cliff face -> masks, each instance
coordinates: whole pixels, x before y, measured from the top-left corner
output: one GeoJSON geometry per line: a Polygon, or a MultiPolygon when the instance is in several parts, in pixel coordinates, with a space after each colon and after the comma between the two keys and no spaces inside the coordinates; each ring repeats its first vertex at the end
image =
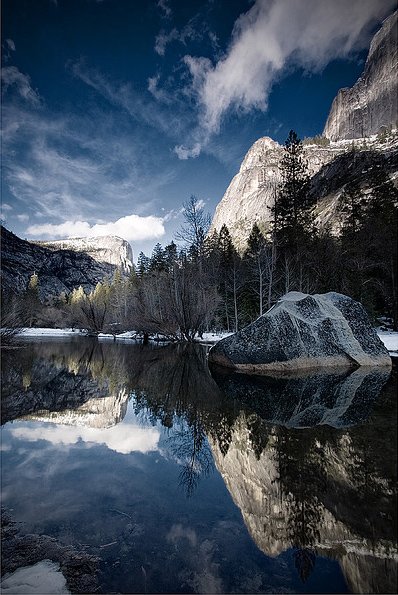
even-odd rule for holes
{"type": "Polygon", "coordinates": [[[398,71],[397,12],[385,20],[381,28],[373,38],[363,73],[353,87],[341,89],[333,102],[323,133],[329,140],[353,139],[370,136],[378,133],[383,126],[397,127],[398,110],[397,106],[398,96],[398,71]]]}
{"type": "Polygon", "coordinates": [[[98,237],[78,238],[72,238],[54,241],[45,241],[37,242],[37,244],[55,251],[62,250],[71,250],[78,253],[85,253],[97,262],[110,264],[119,267],[125,275],[130,273],[133,265],[133,254],[130,244],[125,240],[116,236],[102,236],[98,237]]]}
{"type": "MultiPolygon", "coordinates": [[[[73,248],[67,249],[60,249],[55,246],[51,248],[21,239],[2,227],[1,232],[1,242],[2,260],[1,264],[2,290],[11,293],[23,293],[26,289],[31,276],[35,271],[39,278],[39,289],[41,298],[45,299],[51,296],[57,296],[62,292],[69,293],[75,288],[82,286],[86,292],[90,292],[98,282],[112,278],[117,265],[104,260],[96,259],[85,251],[73,248]]],[[[126,263],[130,262],[128,250],[124,245],[124,240],[118,239],[117,245],[121,246],[126,251],[124,272],[129,269],[126,263]]],[[[105,249],[100,246],[97,255],[103,256],[104,252],[108,251],[108,260],[110,260],[110,244],[105,249]]],[[[118,251],[114,257],[118,262],[122,262],[122,257],[118,251]]]]}
{"type": "MultiPolygon", "coordinates": [[[[210,233],[215,230],[219,232],[223,224],[227,226],[236,247],[240,250],[245,250],[247,240],[254,223],[258,223],[263,231],[267,231],[272,219],[272,208],[275,198],[275,193],[281,180],[279,165],[283,155],[283,147],[268,137],[263,137],[256,141],[248,151],[236,176],[234,177],[217,207],[211,225],[210,233]]],[[[331,223],[336,230],[339,224],[338,199],[346,183],[354,179],[366,184],[366,172],[374,162],[382,162],[385,169],[391,176],[395,176],[398,169],[398,137],[394,136],[382,143],[376,139],[368,140],[364,146],[364,140],[331,142],[328,146],[304,145],[304,157],[308,165],[308,170],[311,177],[311,192],[315,205],[318,224],[331,223]],[[353,145],[356,149],[354,160],[352,151],[353,145]]]]}

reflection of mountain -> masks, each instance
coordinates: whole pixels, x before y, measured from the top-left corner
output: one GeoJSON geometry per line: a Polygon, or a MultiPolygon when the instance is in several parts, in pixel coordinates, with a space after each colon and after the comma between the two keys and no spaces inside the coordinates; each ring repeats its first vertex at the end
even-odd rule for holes
{"type": "MultiPolygon", "coordinates": [[[[258,547],[267,555],[276,556],[293,546],[297,568],[304,581],[316,563],[314,553],[338,559],[348,582],[354,592],[379,593],[395,592],[397,573],[396,531],[391,520],[395,517],[394,486],[394,477],[390,477],[394,460],[384,463],[379,451],[380,429],[372,424],[343,432],[323,428],[295,430],[278,427],[263,426],[256,414],[245,415],[242,411],[232,430],[232,437],[228,452],[224,454],[215,440],[210,438],[211,447],[216,464],[235,502],[240,509],[249,531],[258,547]],[[255,444],[266,445],[263,450],[255,448],[255,444]]],[[[394,431],[386,439],[384,455],[388,458],[394,450],[394,431]]]]}
{"type": "Polygon", "coordinates": [[[24,419],[29,420],[44,421],[59,424],[95,428],[109,428],[119,423],[125,417],[129,395],[123,389],[116,395],[110,395],[100,398],[96,397],[87,401],[75,409],[70,409],[59,411],[39,411],[24,417],[24,419]]]}
{"type": "Polygon", "coordinates": [[[269,422],[288,427],[308,427],[325,424],[335,427],[347,427],[358,423],[367,418],[382,388],[390,376],[390,372],[376,368],[360,368],[352,372],[334,373],[323,373],[284,377],[260,376],[245,376],[215,368],[213,372],[213,376],[220,388],[227,396],[240,402],[269,422]]]}
{"type": "MultiPolygon", "coordinates": [[[[188,494],[192,493],[201,475],[211,468],[213,454],[217,466],[256,544],[266,555],[275,556],[292,547],[297,572],[304,582],[310,574],[320,555],[338,559],[352,590],[363,592],[390,592],[395,586],[397,549],[395,545],[396,463],[396,401],[393,378],[383,388],[388,376],[379,371],[359,370],[348,374],[291,378],[248,377],[232,373],[210,375],[204,350],[200,346],[172,345],[161,347],[109,344],[81,340],[75,343],[30,343],[29,348],[6,353],[3,358],[3,422],[22,417],[79,425],[90,425],[89,433],[96,432],[93,428],[118,422],[125,414],[128,395],[133,394],[135,411],[174,430],[168,433],[168,449],[181,464],[181,481],[188,494]]],[[[118,452],[126,453],[135,449],[124,435],[120,440],[121,428],[115,428],[111,443],[109,436],[95,437],[118,452]]],[[[159,437],[156,432],[143,444],[139,436],[141,453],[155,449],[159,437]]],[[[78,440],[81,431],[77,428],[70,441],[78,440]]]]}
{"type": "MultiPolygon", "coordinates": [[[[15,419],[25,418],[62,424],[99,428],[110,427],[120,422],[126,414],[128,394],[124,388],[111,387],[109,381],[95,378],[87,365],[87,359],[43,357],[43,352],[36,358],[34,352],[42,346],[36,345],[33,351],[23,350],[7,354],[3,361],[2,380],[3,389],[2,398],[2,423],[15,419]]],[[[92,348],[82,353],[93,355],[92,348]]]]}

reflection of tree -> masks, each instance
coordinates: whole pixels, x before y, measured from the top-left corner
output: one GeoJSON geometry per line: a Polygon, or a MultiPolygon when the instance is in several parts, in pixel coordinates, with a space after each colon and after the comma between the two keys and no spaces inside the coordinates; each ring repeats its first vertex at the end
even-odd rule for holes
{"type": "Polygon", "coordinates": [[[193,424],[189,428],[184,427],[173,436],[171,447],[174,455],[183,465],[180,475],[180,484],[184,489],[188,498],[192,495],[198,484],[200,477],[208,475],[213,466],[213,461],[211,452],[207,442],[206,436],[201,426],[197,424],[193,424]]]}
{"type": "Polygon", "coordinates": [[[252,414],[247,417],[247,426],[249,430],[249,434],[251,443],[257,460],[259,460],[262,453],[265,449],[268,443],[270,434],[271,427],[258,416],[254,414],[252,414]]]}
{"type": "Polygon", "coordinates": [[[288,503],[288,536],[294,548],[295,565],[303,582],[307,580],[312,571],[315,564],[315,556],[312,549],[319,539],[319,528],[323,513],[322,496],[325,491],[326,482],[325,463],[325,450],[317,447],[313,432],[295,430],[278,427],[276,433],[277,439],[275,444],[277,465],[279,470],[279,482],[281,491],[288,503]]]}
{"type": "Polygon", "coordinates": [[[294,557],[295,566],[303,583],[308,579],[314,568],[316,559],[316,556],[314,551],[307,548],[296,548],[293,555],[294,557]]]}

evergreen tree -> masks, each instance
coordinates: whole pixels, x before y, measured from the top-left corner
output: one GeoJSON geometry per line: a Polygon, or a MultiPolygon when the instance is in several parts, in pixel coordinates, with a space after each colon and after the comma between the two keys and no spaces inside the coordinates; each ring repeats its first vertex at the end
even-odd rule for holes
{"type": "Polygon", "coordinates": [[[343,215],[343,232],[355,235],[364,221],[366,206],[366,200],[364,197],[358,182],[354,180],[347,183],[340,197],[339,201],[340,209],[343,215]]]}
{"type": "Polygon", "coordinates": [[[140,279],[141,278],[149,271],[150,265],[150,259],[141,251],[138,256],[137,263],[137,275],[140,279]]]}
{"type": "Polygon", "coordinates": [[[42,306],[39,295],[39,280],[38,276],[35,271],[31,276],[28,285],[25,296],[24,303],[25,315],[28,322],[28,326],[31,327],[36,324],[39,318],[42,308],[42,306]]]}
{"type": "Polygon", "coordinates": [[[149,270],[152,272],[161,272],[167,270],[167,264],[166,255],[160,243],[157,243],[154,248],[152,254],[149,264],[149,270]]]}
{"type": "Polygon", "coordinates": [[[303,151],[303,146],[301,141],[295,132],[291,130],[284,146],[284,154],[281,162],[281,166],[282,183],[276,197],[275,204],[272,210],[277,234],[283,239],[285,243],[297,244],[302,233],[311,229],[311,219],[310,210],[312,205],[309,196],[309,184],[310,178],[308,173],[307,164],[304,158],[303,151]]]}

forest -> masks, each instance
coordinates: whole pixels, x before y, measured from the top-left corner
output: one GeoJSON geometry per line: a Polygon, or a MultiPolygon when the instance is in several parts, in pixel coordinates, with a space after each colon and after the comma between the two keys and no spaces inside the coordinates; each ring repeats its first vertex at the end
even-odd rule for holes
{"type": "MultiPolygon", "coordinates": [[[[315,225],[314,200],[310,192],[310,177],[303,153],[303,143],[292,130],[285,143],[283,157],[280,164],[281,182],[274,190],[275,202],[270,211],[270,224],[266,229],[254,224],[244,252],[240,253],[235,249],[228,229],[225,225],[217,232],[209,233],[210,218],[194,195],[184,203],[184,223],[174,240],[163,248],[158,242],[150,256],[140,253],[134,270],[127,279],[117,269],[112,279],[101,282],[88,294],[80,287],[42,302],[40,298],[40,276],[33,273],[25,294],[12,297],[4,301],[2,326],[10,328],[40,326],[81,328],[96,334],[103,332],[116,334],[132,329],[146,340],[152,336],[161,336],[169,340],[190,342],[210,330],[235,332],[266,312],[282,295],[290,291],[310,293],[341,292],[362,303],[375,323],[381,318],[397,331],[398,327],[397,294],[397,217],[398,191],[387,175],[381,158],[374,161],[363,180],[351,180],[346,183],[339,199],[340,226],[338,231],[315,225]]],[[[359,152],[353,148],[349,154],[353,164],[359,152]]]]}

